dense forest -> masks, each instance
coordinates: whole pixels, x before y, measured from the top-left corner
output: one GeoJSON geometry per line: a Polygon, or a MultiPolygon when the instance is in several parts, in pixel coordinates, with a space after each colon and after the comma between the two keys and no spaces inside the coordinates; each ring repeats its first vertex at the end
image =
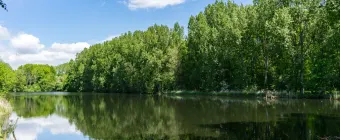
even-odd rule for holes
{"type": "Polygon", "coordinates": [[[0,92],[6,92],[10,91],[19,92],[30,92],[53,91],[61,91],[62,87],[62,84],[64,75],[57,72],[56,69],[60,70],[59,69],[59,67],[55,67],[47,65],[37,64],[28,64],[21,66],[16,70],[12,70],[10,66],[4,62],[0,62],[0,92]]]}
{"type": "Polygon", "coordinates": [[[8,64],[0,61],[0,91],[55,91],[90,92],[135,93],[163,93],[176,90],[209,91],[223,92],[232,90],[243,91],[273,90],[278,91],[287,91],[295,93],[303,93],[307,91],[323,93],[340,90],[340,0],[254,0],[253,5],[238,5],[230,1],[218,1],[207,6],[204,11],[195,16],[191,16],[188,25],[187,35],[185,35],[183,27],[176,23],[173,28],[162,25],[155,25],[144,31],[129,32],[106,42],[94,45],[78,54],[75,59],[65,64],[55,67],[45,65],[29,64],[19,67],[17,71],[12,70],[8,64]]]}

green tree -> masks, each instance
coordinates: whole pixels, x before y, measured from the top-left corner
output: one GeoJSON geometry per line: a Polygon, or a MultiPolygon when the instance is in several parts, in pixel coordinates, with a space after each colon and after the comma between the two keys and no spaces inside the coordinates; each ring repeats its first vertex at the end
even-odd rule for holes
{"type": "Polygon", "coordinates": [[[15,72],[17,77],[14,85],[10,84],[10,89],[17,91],[48,91],[57,90],[97,92],[150,93],[160,93],[173,90],[224,91],[241,90],[245,91],[274,90],[304,93],[306,91],[324,93],[340,89],[340,51],[339,47],[340,27],[340,5],[338,0],[254,0],[254,4],[245,6],[236,4],[231,1],[218,0],[214,3],[209,5],[199,14],[190,17],[188,25],[188,35],[184,37],[184,28],[177,23],[172,28],[162,25],[154,25],[143,31],[128,32],[118,37],[100,44],[96,44],[77,54],[76,59],[64,64],[55,67],[29,64],[22,66],[15,72]]]}
{"type": "Polygon", "coordinates": [[[59,91],[63,91],[64,89],[66,78],[67,80],[68,73],[70,70],[70,64],[74,62],[73,61],[72,59],[70,62],[59,65],[55,67],[57,77],[56,78],[56,83],[55,88],[56,88],[55,90],[59,91]]]}
{"type": "Polygon", "coordinates": [[[187,77],[185,83],[190,84],[185,87],[192,90],[217,91],[228,89],[242,89],[244,81],[242,67],[244,60],[237,57],[241,52],[241,48],[240,46],[243,32],[246,30],[245,7],[236,5],[229,0],[226,4],[222,1],[216,1],[216,3],[206,7],[205,11],[200,13],[195,17],[191,17],[189,21],[188,32],[188,55],[184,58],[185,64],[184,68],[187,77]]]}
{"type": "Polygon", "coordinates": [[[94,45],[78,54],[74,62],[70,63],[70,70],[66,79],[65,88],[69,91],[86,91],[109,92],[140,93],[156,93],[174,89],[176,85],[176,73],[178,69],[179,60],[182,54],[180,51],[184,50],[184,29],[177,24],[175,24],[174,28],[171,29],[166,26],[155,25],[149,28],[145,31],[136,31],[133,33],[129,32],[119,37],[101,44],[94,45]]]}
{"type": "Polygon", "coordinates": [[[15,76],[15,72],[12,69],[9,64],[5,63],[0,60],[0,92],[5,92],[12,91],[14,87],[14,84],[16,80],[15,76]]]}
{"type": "MultiPolygon", "coordinates": [[[[53,66],[38,64],[25,64],[27,65],[20,66],[17,71],[18,77],[21,80],[18,80],[18,86],[21,87],[22,83],[23,85],[22,78],[24,77],[23,82],[24,80],[24,89],[23,91],[33,92],[46,91],[52,91],[55,89],[56,77],[56,72],[54,67],[53,66]]],[[[20,87],[18,90],[21,89],[20,87]]]]}

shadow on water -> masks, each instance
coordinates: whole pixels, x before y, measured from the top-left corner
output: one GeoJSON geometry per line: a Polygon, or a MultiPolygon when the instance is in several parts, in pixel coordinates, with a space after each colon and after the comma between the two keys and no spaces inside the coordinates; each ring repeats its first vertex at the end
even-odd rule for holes
{"type": "MultiPolygon", "coordinates": [[[[67,133],[71,139],[76,137],[79,133],[87,138],[96,139],[181,139],[200,139],[204,140],[225,139],[306,139],[337,138],[340,134],[340,110],[338,101],[320,100],[280,100],[269,102],[258,99],[226,98],[220,97],[181,96],[171,97],[134,95],[83,94],[63,94],[37,95],[24,94],[13,96],[10,100],[15,116],[19,117],[16,133],[17,137],[25,137],[21,131],[34,130],[33,126],[39,126],[44,130],[48,130],[50,125],[54,132],[57,125],[61,130],[57,131],[67,130],[76,134],[67,133]],[[41,123],[49,121],[48,125],[41,123]],[[33,122],[35,124],[26,125],[33,122]]],[[[52,137],[61,138],[66,134],[58,133],[54,133],[52,137]]],[[[38,140],[41,132],[36,132],[36,137],[38,140]]]]}
{"type": "Polygon", "coordinates": [[[340,121],[338,117],[325,116],[321,115],[309,114],[294,113],[287,115],[278,121],[262,122],[232,122],[216,124],[203,124],[198,126],[210,129],[210,131],[216,131],[221,134],[218,138],[231,139],[274,139],[272,140],[282,139],[340,139],[339,135],[340,129],[340,121]]]}

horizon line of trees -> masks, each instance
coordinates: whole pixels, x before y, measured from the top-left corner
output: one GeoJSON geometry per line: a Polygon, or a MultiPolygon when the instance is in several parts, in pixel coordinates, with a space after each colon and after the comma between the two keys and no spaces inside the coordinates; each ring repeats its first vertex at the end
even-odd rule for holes
{"type": "Polygon", "coordinates": [[[94,45],[78,54],[76,59],[57,67],[61,78],[58,85],[59,90],[78,92],[104,92],[127,93],[156,93],[177,90],[216,91],[243,90],[251,91],[266,90],[273,90],[303,93],[307,91],[318,92],[335,91],[340,89],[340,0],[254,0],[253,5],[238,5],[230,1],[217,0],[214,4],[209,5],[196,16],[191,16],[188,25],[188,35],[184,36],[184,28],[177,23],[172,28],[162,25],[155,25],[150,27],[145,31],[128,32],[110,41],[94,45]]]}
{"type": "Polygon", "coordinates": [[[65,73],[61,73],[65,69],[61,69],[62,65],[55,67],[49,65],[43,64],[27,64],[20,66],[17,70],[13,70],[10,65],[0,60],[0,93],[7,92],[40,92],[59,91],[63,91],[63,84],[65,73]]]}

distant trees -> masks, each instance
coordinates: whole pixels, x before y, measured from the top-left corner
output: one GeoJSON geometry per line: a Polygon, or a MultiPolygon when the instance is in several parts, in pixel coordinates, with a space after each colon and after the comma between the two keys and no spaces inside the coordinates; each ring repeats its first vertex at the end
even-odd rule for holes
{"type": "Polygon", "coordinates": [[[13,89],[14,85],[14,84],[16,81],[15,73],[10,66],[10,65],[7,64],[0,60],[0,93],[3,92],[7,92],[13,89]]]}
{"type": "Polygon", "coordinates": [[[17,91],[39,92],[40,91],[53,91],[55,88],[56,76],[56,72],[53,66],[38,64],[25,64],[27,65],[20,66],[16,72],[17,73],[17,77],[21,79],[22,80],[17,80],[21,82],[17,84],[17,91]]]}
{"type": "Polygon", "coordinates": [[[55,91],[59,91],[63,90],[64,79],[66,79],[65,72],[61,72],[60,68],[62,67],[65,71],[68,64],[61,65],[57,67],[58,71],[58,75],[55,67],[47,65],[41,64],[28,64],[20,66],[17,70],[13,70],[7,63],[0,61],[0,93],[3,92],[34,92],[55,91]]]}

